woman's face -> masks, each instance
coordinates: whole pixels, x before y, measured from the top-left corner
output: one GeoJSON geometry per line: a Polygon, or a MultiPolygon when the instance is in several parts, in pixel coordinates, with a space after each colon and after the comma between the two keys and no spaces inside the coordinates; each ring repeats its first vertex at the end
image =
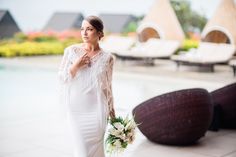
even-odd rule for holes
{"type": "Polygon", "coordinates": [[[99,35],[98,31],[88,22],[89,21],[83,20],[81,28],[81,34],[83,42],[88,43],[95,43],[99,41],[99,35]]]}

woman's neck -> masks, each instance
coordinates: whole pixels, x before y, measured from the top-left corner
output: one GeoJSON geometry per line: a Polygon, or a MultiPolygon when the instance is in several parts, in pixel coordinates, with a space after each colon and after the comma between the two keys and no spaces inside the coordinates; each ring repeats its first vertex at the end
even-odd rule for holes
{"type": "Polygon", "coordinates": [[[94,44],[90,43],[85,43],[84,47],[86,51],[90,52],[94,52],[100,50],[99,44],[97,43],[94,44]]]}

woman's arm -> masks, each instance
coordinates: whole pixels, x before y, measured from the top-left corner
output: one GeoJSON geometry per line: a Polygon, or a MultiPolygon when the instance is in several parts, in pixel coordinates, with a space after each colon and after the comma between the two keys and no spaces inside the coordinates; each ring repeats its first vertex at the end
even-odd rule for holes
{"type": "Polygon", "coordinates": [[[77,72],[80,68],[81,67],[77,64],[76,63],[72,64],[72,65],[69,70],[72,77],[73,78],[74,78],[77,72]]]}
{"type": "Polygon", "coordinates": [[[87,53],[86,53],[81,57],[77,58],[70,68],[69,70],[72,77],[73,79],[74,77],[80,68],[81,69],[83,67],[88,66],[90,62],[90,58],[89,58],[87,53]]]}
{"type": "Polygon", "coordinates": [[[110,118],[115,118],[114,102],[113,98],[112,85],[112,77],[113,71],[114,59],[112,55],[109,60],[106,72],[107,82],[107,94],[108,104],[109,114],[110,118]]]}
{"type": "Polygon", "coordinates": [[[64,56],[63,54],[62,60],[60,64],[58,73],[59,79],[60,82],[63,83],[69,82],[72,78],[70,71],[69,73],[69,68],[71,65],[70,61],[69,60],[69,48],[66,48],[64,51],[64,56]]]}
{"type": "MultiPolygon", "coordinates": [[[[79,70],[80,69],[89,64],[90,60],[86,53],[80,57],[75,59],[74,63],[72,63],[70,57],[69,59],[70,48],[66,48],[64,51],[64,53],[59,69],[59,78],[60,82],[65,83],[70,82],[75,76],[79,70]]],[[[74,57],[76,57],[75,55],[74,57]]]]}

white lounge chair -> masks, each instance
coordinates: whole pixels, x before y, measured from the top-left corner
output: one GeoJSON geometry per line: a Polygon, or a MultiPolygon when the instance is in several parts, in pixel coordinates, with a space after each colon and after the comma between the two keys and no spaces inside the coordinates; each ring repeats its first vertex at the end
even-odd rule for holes
{"type": "Polygon", "coordinates": [[[130,59],[139,60],[152,60],[160,58],[168,58],[175,53],[175,52],[180,46],[180,42],[173,40],[166,40],[153,38],[151,39],[150,39],[146,42],[142,43],[138,43],[133,47],[129,50],[122,51],[118,51],[114,54],[118,57],[124,60],[130,59]]]}
{"type": "Polygon", "coordinates": [[[192,65],[205,66],[210,67],[212,72],[214,71],[214,65],[220,63],[226,63],[231,59],[235,52],[235,45],[229,44],[219,43],[201,42],[198,48],[194,50],[192,50],[188,52],[182,53],[184,52],[180,52],[181,55],[175,55],[171,56],[171,60],[175,61],[176,62],[178,67],[182,64],[187,65],[192,65]]]}
{"type": "Polygon", "coordinates": [[[132,46],[135,45],[136,39],[133,37],[116,36],[107,36],[104,40],[100,42],[100,46],[106,51],[112,53],[122,52],[127,50],[131,49],[132,46]]]}
{"type": "Polygon", "coordinates": [[[234,76],[236,76],[236,59],[233,59],[229,61],[229,65],[231,66],[233,70],[234,76]]]}

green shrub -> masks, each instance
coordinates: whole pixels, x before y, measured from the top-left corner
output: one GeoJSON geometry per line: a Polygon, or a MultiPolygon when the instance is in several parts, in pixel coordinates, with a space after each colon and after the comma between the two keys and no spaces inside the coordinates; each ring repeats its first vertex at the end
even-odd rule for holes
{"type": "Polygon", "coordinates": [[[58,54],[62,54],[64,50],[64,46],[62,43],[58,42],[44,42],[40,43],[34,42],[25,42],[21,43],[9,43],[4,45],[0,45],[0,56],[5,57],[23,56],[40,55],[47,55],[58,54]]]}
{"type": "Polygon", "coordinates": [[[16,33],[12,39],[2,40],[0,42],[0,57],[7,57],[22,56],[41,55],[62,54],[64,50],[64,48],[72,44],[74,44],[82,42],[82,40],[79,35],[80,33],[77,31],[65,31],[67,32],[57,33],[53,32],[49,33],[37,32],[32,32],[27,34],[23,33],[16,33]]]}
{"type": "Polygon", "coordinates": [[[82,42],[82,39],[69,38],[67,39],[62,41],[61,43],[62,43],[64,47],[66,47],[73,44],[77,44],[82,42]]]}
{"type": "Polygon", "coordinates": [[[197,48],[199,44],[199,41],[195,40],[187,39],[185,39],[183,43],[181,48],[179,49],[182,51],[187,51],[193,48],[197,48]]]}

